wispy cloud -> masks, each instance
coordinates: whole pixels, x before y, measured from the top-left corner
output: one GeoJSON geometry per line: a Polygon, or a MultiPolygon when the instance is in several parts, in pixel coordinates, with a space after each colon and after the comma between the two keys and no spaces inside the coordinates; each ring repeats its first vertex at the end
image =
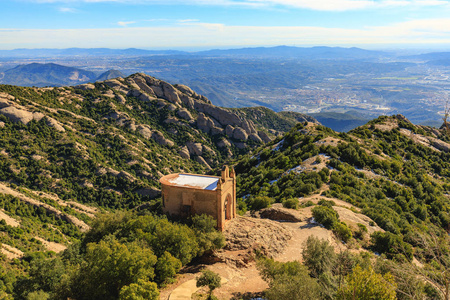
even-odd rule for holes
{"type": "Polygon", "coordinates": [[[129,4],[134,5],[153,4],[176,5],[182,4],[187,5],[229,6],[267,7],[276,6],[315,10],[322,11],[342,11],[368,9],[375,9],[395,7],[404,7],[449,6],[449,0],[26,0],[30,2],[45,3],[92,3],[109,2],[129,4]]]}
{"type": "Polygon", "coordinates": [[[445,44],[450,45],[450,18],[446,19],[427,19],[396,23],[387,26],[371,27],[357,29],[298,26],[287,27],[275,26],[229,26],[221,24],[195,22],[169,26],[151,27],[116,28],[104,29],[60,29],[56,30],[32,29],[0,29],[0,38],[3,48],[31,48],[44,47],[63,48],[76,46],[81,47],[99,47],[122,48],[135,47],[139,48],[214,47],[245,46],[296,45],[326,45],[349,46],[375,44],[383,45],[418,44],[428,45],[435,44],[445,44]]]}
{"type": "Polygon", "coordinates": [[[121,26],[125,27],[131,24],[133,24],[137,22],[135,21],[120,21],[116,23],[120,26],[121,26]]]}
{"type": "Polygon", "coordinates": [[[197,19],[183,19],[181,20],[176,20],[180,23],[188,23],[199,22],[199,20],[197,19]]]}
{"type": "Polygon", "coordinates": [[[65,13],[77,13],[78,11],[77,9],[69,7],[62,7],[58,8],[59,11],[65,13]]]}

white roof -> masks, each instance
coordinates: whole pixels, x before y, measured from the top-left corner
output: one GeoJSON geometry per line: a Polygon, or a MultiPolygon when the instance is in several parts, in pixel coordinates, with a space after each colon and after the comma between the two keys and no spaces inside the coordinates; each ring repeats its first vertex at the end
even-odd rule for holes
{"type": "Polygon", "coordinates": [[[217,187],[217,185],[219,178],[216,177],[202,176],[187,174],[179,174],[179,175],[173,178],[167,180],[174,185],[179,186],[184,186],[188,187],[199,188],[207,190],[215,190],[217,187]]]}

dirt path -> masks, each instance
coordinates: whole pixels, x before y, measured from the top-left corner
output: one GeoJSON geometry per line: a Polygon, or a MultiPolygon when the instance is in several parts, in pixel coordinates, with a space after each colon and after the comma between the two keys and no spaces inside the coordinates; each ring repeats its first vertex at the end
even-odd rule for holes
{"type": "Polygon", "coordinates": [[[15,219],[6,214],[3,210],[0,210],[0,219],[1,219],[5,220],[6,224],[13,227],[17,227],[20,226],[20,223],[15,219]]]}
{"type": "Polygon", "coordinates": [[[195,293],[199,288],[196,287],[196,279],[192,279],[190,280],[185,282],[173,290],[169,297],[169,300],[190,300],[193,293],[195,293]]]}
{"type": "Polygon", "coordinates": [[[292,238],[288,243],[284,251],[279,256],[275,257],[276,261],[286,262],[295,260],[302,261],[302,252],[304,245],[309,236],[314,236],[318,238],[329,241],[334,247],[339,247],[335,240],[332,232],[320,226],[321,225],[308,224],[308,222],[299,222],[297,223],[284,223],[285,226],[290,228],[293,234],[292,238]]]}
{"type": "Polygon", "coordinates": [[[18,249],[11,246],[5,244],[1,244],[1,250],[0,248],[1,253],[5,255],[8,259],[12,259],[19,258],[23,256],[23,252],[18,249]]]}
{"type": "Polygon", "coordinates": [[[35,236],[35,239],[40,241],[48,250],[58,253],[63,251],[68,248],[65,245],[54,242],[51,242],[43,239],[37,236],[35,236]]]}

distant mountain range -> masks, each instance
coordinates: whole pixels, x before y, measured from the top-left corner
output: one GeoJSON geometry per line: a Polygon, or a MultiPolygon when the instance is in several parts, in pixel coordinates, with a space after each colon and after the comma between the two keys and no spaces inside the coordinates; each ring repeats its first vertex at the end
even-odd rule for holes
{"type": "Polygon", "coordinates": [[[0,74],[0,83],[4,84],[26,86],[34,86],[38,87],[51,86],[56,86],[75,85],[83,83],[110,79],[125,76],[119,71],[113,69],[99,75],[94,72],[72,67],[64,66],[52,63],[45,64],[35,63],[24,65],[20,65],[14,68],[7,70],[0,74]]]}
{"type": "Polygon", "coordinates": [[[275,46],[277,47],[260,47],[222,50],[218,49],[203,51],[191,52],[172,50],[148,50],[131,48],[127,49],[91,48],[92,49],[80,48],[56,49],[26,49],[0,50],[0,57],[48,57],[81,56],[143,56],[166,55],[179,55],[233,57],[253,56],[262,57],[282,57],[316,59],[351,59],[372,58],[389,55],[387,53],[379,51],[364,50],[359,48],[327,47],[323,46],[315,47],[275,46]]]}

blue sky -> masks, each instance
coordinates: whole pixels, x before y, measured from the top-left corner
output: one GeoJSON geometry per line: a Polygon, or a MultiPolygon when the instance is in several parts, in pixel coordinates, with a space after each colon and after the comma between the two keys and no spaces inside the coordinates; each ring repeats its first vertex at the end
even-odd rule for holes
{"type": "Polygon", "coordinates": [[[104,47],[113,48],[182,49],[190,50],[199,49],[286,45],[299,46],[309,46],[320,45],[349,47],[354,46],[371,49],[394,48],[431,48],[450,49],[450,0],[208,0],[22,0],[1,0],[0,5],[0,49],[31,48],[59,48],[78,47],[89,48],[104,47]]]}

